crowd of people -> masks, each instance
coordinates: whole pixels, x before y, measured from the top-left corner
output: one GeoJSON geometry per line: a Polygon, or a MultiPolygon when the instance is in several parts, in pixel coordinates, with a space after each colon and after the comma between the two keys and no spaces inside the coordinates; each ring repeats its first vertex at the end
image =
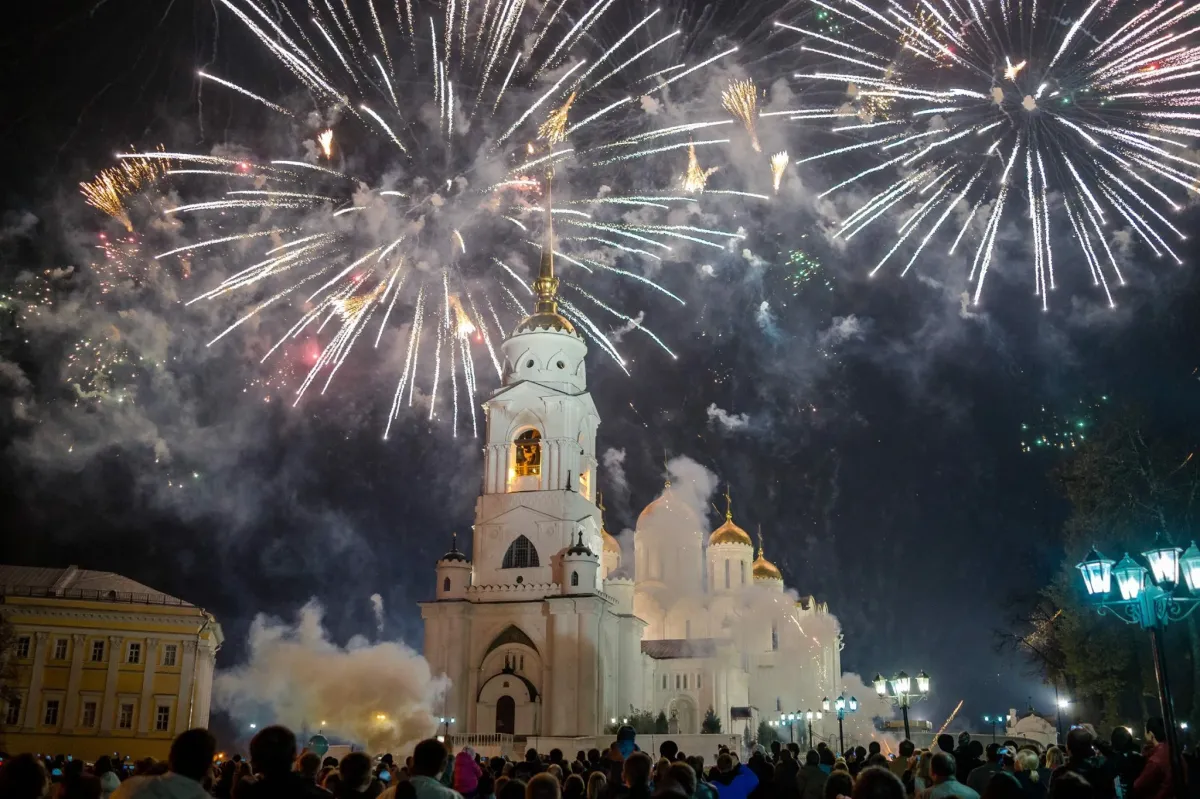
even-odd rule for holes
{"type": "Polygon", "coordinates": [[[500,757],[484,758],[467,746],[454,755],[439,739],[422,740],[401,763],[388,754],[377,757],[354,751],[338,759],[298,749],[296,736],[284,726],[262,728],[250,742],[249,757],[218,761],[216,739],[205,729],[188,730],[174,739],[166,763],[143,760],[124,768],[105,756],[90,765],[64,758],[45,759],[29,754],[6,758],[0,768],[0,799],[843,799],[1169,799],[1174,793],[1162,721],[1154,718],[1147,725],[1146,745],[1139,751],[1128,729],[1117,728],[1110,742],[1098,742],[1089,727],[1074,727],[1067,736],[1065,751],[1053,746],[1044,751],[1012,741],[984,746],[964,732],[958,739],[942,734],[930,749],[917,749],[911,741],[902,741],[897,752],[886,756],[878,742],[852,748],[841,756],[822,743],[804,753],[797,744],[756,746],[746,761],[723,746],[711,765],[700,755],[683,753],[673,741],[662,742],[656,756],[639,749],[633,728],[623,727],[608,750],[579,751],[570,760],[557,748],[544,755],[531,748],[516,762],[500,757]]]}

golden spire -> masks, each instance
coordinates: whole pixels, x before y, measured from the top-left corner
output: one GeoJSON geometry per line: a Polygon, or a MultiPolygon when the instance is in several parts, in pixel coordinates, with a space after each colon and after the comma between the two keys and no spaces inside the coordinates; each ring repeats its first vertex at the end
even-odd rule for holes
{"type": "Polygon", "coordinates": [[[552,186],[553,170],[548,170],[546,176],[544,235],[539,273],[534,283],[534,292],[537,297],[536,314],[557,314],[557,292],[559,281],[554,273],[553,252],[554,239],[551,214],[552,204],[552,186]]]}
{"type": "Polygon", "coordinates": [[[727,505],[725,515],[726,521],[732,521],[730,487],[728,483],[727,484],[725,493],[726,505],[727,505]]]}
{"type": "Polygon", "coordinates": [[[761,531],[761,522],[757,527],[757,533],[759,554],[758,555],[759,558],[764,558],[763,545],[763,539],[761,531]]]}

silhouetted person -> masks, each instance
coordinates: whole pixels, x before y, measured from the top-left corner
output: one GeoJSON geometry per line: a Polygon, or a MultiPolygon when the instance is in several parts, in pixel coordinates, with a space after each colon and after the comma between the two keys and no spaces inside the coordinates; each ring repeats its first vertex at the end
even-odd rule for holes
{"type": "Polygon", "coordinates": [[[956,766],[953,755],[940,751],[931,758],[930,769],[930,777],[932,784],[926,799],[945,799],[949,797],[955,797],[959,799],[979,799],[979,794],[968,786],[958,780],[956,774],[956,766]]]}
{"type": "Polygon", "coordinates": [[[906,793],[900,780],[886,768],[868,767],[862,771],[855,781],[852,795],[853,799],[906,799],[906,793]]]}
{"type": "Polygon", "coordinates": [[[1093,735],[1086,727],[1074,727],[1067,733],[1067,762],[1053,772],[1050,784],[1051,795],[1054,795],[1055,783],[1062,774],[1069,772],[1079,774],[1091,787],[1092,792],[1096,799],[1115,799],[1115,772],[1110,764],[1095,749],[1093,735]]]}
{"type": "MultiPolygon", "coordinates": [[[[169,769],[165,774],[134,777],[124,782],[112,795],[112,799],[208,799],[208,794],[203,784],[212,764],[216,749],[215,739],[207,730],[198,728],[185,731],[176,737],[172,743],[168,758],[169,769]]],[[[289,769],[295,754],[294,749],[286,764],[289,769]]]]}
{"type": "Polygon", "coordinates": [[[809,750],[805,757],[805,764],[799,770],[796,782],[800,799],[822,799],[826,783],[830,776],[820,768],[818,753],[814,750],[809,750]]]}
{"type": "Polygon", "coordinates": [[[1173,794],[1172,767],[1169,749],[1166,742],[1165,725],[1161,717],[1151,717],[1146,724],[1146,743],[1151,747],[1143,769],[1132,784],[1132,796],[1136,799],[1166,799],[1173,794]]]}
{"type": "Polygon", "coordinates": [[[252,739],[250,745],[250,759],[255,777],[238,779],[233,789],[233,799],[327,799],[329,794],[292,770],[297,754],[296,738],[290,730],[280,725],[273,725],[261,729],[252,739]]]}

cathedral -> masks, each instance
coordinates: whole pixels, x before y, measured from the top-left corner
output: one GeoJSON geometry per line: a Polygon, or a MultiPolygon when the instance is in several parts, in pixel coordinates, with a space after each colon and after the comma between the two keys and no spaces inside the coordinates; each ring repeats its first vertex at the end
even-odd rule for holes
{"type": "Polygon", "coordinates": [[[674,733],[698,733],[709,708],[729,734],[785,714],[815,708],[841,690],[840,633],[825,604],[786,591],[781,571],[764,556],[761,531],[756,554],[752,537],[735,522],[727,492],[724,522],[709,533],[695,502],[669,485],[637,518],[632,564],[623,563],[620,543],[605,530],[597,482],[596,436],[600,418],[586,385],[584,339],[558,310],[552,248],[545,245],[535,283],[536,308],[502,344],[502,385],[486,403],[483,491],[477,500],[470,555],[453,546],[436,564],[436,597],[421,604],[425,628],[424,653],[433,673],[445,675],[451,683],[439,714],[455,721],[449,732],[575,737],[595,736],[637,711],[664,712],[674,733]]]}

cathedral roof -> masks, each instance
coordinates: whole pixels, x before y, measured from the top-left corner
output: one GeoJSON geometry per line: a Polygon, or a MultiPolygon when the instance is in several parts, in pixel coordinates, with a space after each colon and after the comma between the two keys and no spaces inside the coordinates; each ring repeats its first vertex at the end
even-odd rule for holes
{"type": "Polygon", "coordinates": [[[594,553],[582,542],[582,531],[580,531],[577,543],[573,544],[566,552],[567,555],[583,555],[593,557],[595,557],[594,553]]]}
{"type": "Polygon", "coordinates": [[[708,545],[725,544],[743,545],[753,547],[753,541],[745,530],[733,522],[731,508],[731,498],[727,489],[725,496],[726,504],[725,522],[712,532],[709,539],[708,545]]]}
{"type": "Polygon", "coordinates": [[[752,571],[754,580],[776,580],[782,582],[783,578],[779,569],[772,563],[765,558],[763,551],[761,531],[759,532],[759,549],[758,556],[753,563],[752,571]]]}

